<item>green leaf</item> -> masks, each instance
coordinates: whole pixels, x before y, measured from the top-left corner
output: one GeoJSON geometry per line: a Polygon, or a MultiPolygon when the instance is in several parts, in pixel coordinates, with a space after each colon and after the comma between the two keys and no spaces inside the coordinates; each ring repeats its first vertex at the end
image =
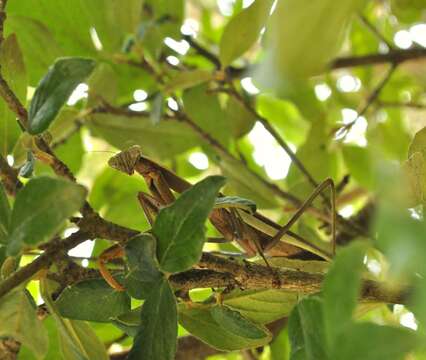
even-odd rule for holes
{"type": "Polygon", "coordinates": [[[409,159],[408,159],[401,164],[401,171],[403,176],[406,183],[405,187],[407,194],[406,194],[409,206],[413,207],[420,204],[424,203],[426,199],[426,171],[425,156],[423,152],[415,152],[410,155],[409,159]]]}
{"type": "Polygon", "coordinates": [[[153,228],[153,233],[157,240],[157,257],[162,271],[172,273],[181,272],[187,270],[200,259],[203,245],[205,240],[205,235],[204,224],[208,216],[214,205],[215,200],[219,190],[225,184],[225,178],[218,176],[211,176],[196,184],[185,192],[170,206],[160,210],[153,228]]]}
{"type": "MultiPolygon", "coordinates": [[[[336,153],[330,146],[330,138],[328,134],[327,124],[323,119],[319,119],[313,123],[305,142],[297,151],[296,155],[310,174],[319,182],[329,177],[334,178],[336,173],[337,164],[336,153]]],[[[292,163],[287,178],[288,184],[292,194],[304,199],[308,197],[312,192],[312,186],[301,172],[297,166],[292,163]]]]}
{"type": "Polygon", "coordinates": [[[326,347],[326,337],[324,329],[322,302],[318,297],[310,297],[302,300],[294,309],[289,318],[288,328],[291,347],[290,359],[311,360],[324,360],[329,359],[328,355],[328,350],[326,347]]]}
{"type": "Polygon", "coordinates": [[[175,121],[161,121],[157,124],[152,124],[148,115],[135,116],[130,119],[128,117],[109,114],[97,114],[90,117],[87,123],[89,128],[95,136],[100,137],[119,149],[126,149],[133,145],[140,145],[147,156],[157,158],[169,158],[185,151],[201,143],[199,138],[186,124],[175,121]]]}
{"type": "Polygon", "coordinates": [[[257,212],[256,211],[256,204],[252,201],[248,199],[243,198],[236,196],[222,196],[224,197],[219,197],[217,198],[215,203],[214,208],[236,208],[245,210],[251,213],[257,212]]]}
{"type": "Polygon", "coordinates": [[[271,358],[270,360],[289,360],[290,358],[290,345],[288,335],[288,330],[286,326],[285,328],[280,331],[278,335],[275,336],[273,340],[270,344],[271,358]]]}
{"type": "Polygon", "coordinates": [[[262,328],[245,318],[237,311],[235,311],[226,306],[216,305],[211,308],[210,311],[212,318],[219,324],[232,333],[239,336],[250,339],[262,339],[268,336],[267,330],[262,328]]]}
{"type": "Polygon", "coordinates": [[[173,360],[175,356],[177,333],[177,315],[176,300],[169,283],[166,279],[162,279],[152,290],[142,307],[141,316],[141,324],[137,335],[134,340],[133,346],[128,356],[127,360],[173,360]]]}
{"type": "Polygon", "coordinates": [[[75,213],[83,204],[86,194],[86,190],[81,186],[66,180],[47,177],[32,178],[17,195],[11,217],[10,228],[10,233],[8,241],[8,251],[10,255],[16,255],[24,244],[33,246],[50,239],[60,228],[64,221],[75,213]]]}
{"type": "Polygon", "coordinates": [[[0,298],[0,338],[5,337],[11,337],[23,344],[32,350],[37,359],[44,359],[48,349],[48,340],[47,333],[41,321],[37,318],[36,309],[31,297],[27,291],[20,288],[17,288],[0,298]]]}
{"type": "Polygon", "coordinates": [[[286,316],[290,313],[297,301],[298,297],[297,293],[284,291],[285,290],[263,289],[261,290],[235,290],[230,293],[225,295],[223,301],[224,304],[236,310],[246,318],[257,323],[266,324],[286,316]]]}
{"type": "Polygon", "coordinates": [[[292,144],[299,145],[305,140],[309,129],[309,124],[302,116],[295,105],[291,101],[280,99],[269,94],[260,93],[256,99],[256,106],[258,113],[268,119],[268,120],[285,140],[292,143],[292,144]]]}
{"type": "Polygon", "coordinates": [[[115,317],[130,310],[130,297],[124,292],[119,292],[115,290],[102,279],[88,279],[66,288],[62,291],[55,303],[55,305],[60,315],[66,318],[99,322],[109,322],[111,318],[115,317]]]}
{"type": "Polygon", "coordinates": [[[8,199],[2,183],[0,181],[0,243],[5,243],[7,238],[10,220],[11,215],[11,211],[8,199]]]}
{"type": "Polygon", "coordinates": [[[208,81],[212,79],[213,75],[211,71],[200,69],[189,71],[184,71],[180,72],[169,81],[166,85],[164,89],[166,92],[171,93],[177,90],[184,90],[198,85],[208,81]]]}
{"type": "MultiPolygon", "coordinates": [[[[141,208],[136,195],[138,192],[146,189],[146,185],[140,177],[131,177],[126,174],[115,170],[107,166],[95,179],[89,198],[90,204],[98,211],[102,211],[103,216],[108,220],[133,229],[144,231],[149,226],[143,215],[137,216],[133,214],[140,214],[141,208]]],[[[100,153],[93,153],[90,161],[107,163],[107,158],[112,157],[108,152],[103,154],[104,157],[100,157],[100,153]]]]}
{"type": "Polygon", "coordinates": [[[360,147],[351,145],[345,145],[342,149],[344,160],[347,167],[351,176],[361,185],[368,189],[372,189],[374,184],[372,155],[367,148],[360,147]]]}
{"type": "MultiPolygon", "coordinates": [[[[19,44],[22,50],[24,63],[29,70],[28,73],[28,85],[35,87],[50,65],[57,58],[61,56],[61,48],[49,28],[39,21],[28,17],[28,14],[16,15],[9,10],[16,4],[10,4],[8,7],[8,20],[5,25],[5,30],[7,34],[15,34],[19,40],[19,44]]],[[[23,101],[27,100],[23,97],[23,101]]]]}
{"type": "Polygon", "coordinates": [[[407,329],[367,323],[361,323],[359,324],[354,324],[337,339],[332,358],[334,360],[379,360],[386,359],[399,360],[406,359],[407,354],[413,350],[418,343],[416,333],[407,329]]]}
{"type": "Polygon", "coordinates": [[[156,248],[155,239],[152,235],[145,233],[135,237],[126,244],[125,250],[129,269],[129,273],[126,275],[125,284],[126,291],[134,298],[141,299],[145,299],[149,294],[153,288],[154,284],[158,283],[162,279],[162,274],[159,270],[159,265],[156,256],[156,248]]]}
{"type": "MultiPolygon", "coordinates": [[[[27,83],[26,72],[21,50],[17,41],[16,34],[11,34],[2,43],[0,51],[0,65],[2,72],[2,76],[23,105],[25,106],[26,100],[27,83]]],[[[6,102],[2,98],[0,101],[0,155],[6,156],[12,152],[14,146],[17,141],[21,131],[16,119],[16,114],[10,110],[6,102]]]]}
{"type": "MultiPolygon", "coordinates": [[[[423,234],[426,232],[426,224],[424,221],[414,218],[404,207],[399,198],[401,191],[400,183],[396,182],[388,190],[379,204],[379,207],[375,217],[375,221],[373,231],[377,234],[376,245],[380,251],[384,253],[390,265],[389,274],[394,279],[403,278],[407,276],[411,277],[415,273],[426,274],[426,268],[424,260],[424,254],[426,254],[426,245],[423,234]]],[[[398,175],[394,173],[384,173],[381,177],[383,182],[381,185],[381,191],[384,191],[385,186],[390,186],[389,183],[393,183],[398,175]]]]}
{"type": "Polygon", "coordinates": [[[226,176],[228,180],[228,185],[234,189],[234,192],[240,196],[246,197],[252,199],[261,208],[271,208],[276,207],[280,199],[276,197],[276,194],[270,187],[266,186],[260,175],[252,171],[242,162],[236,159],[224,158],[219,164],[222,170],[224,176],[226,176]]]}
{"type": "Polygon", "coordinates": [[[64,360],[109,360],[104,344],[100,341],[91,327],[86,322],[74,320],[66,319],[60,316],[58,311],[51,297],[50,283],[44,278],[40,283],[40,292],[45,302],[50,314],[54,319],[59,330],[59,339],[62,356],[64,360]]]}
{"type": "Polygon", "coordinates": [[[47,129],[69,97],[77,85],[83,82],[91,73],[95,66],[95,61],[83,58],[60,58],[50,68],[39,84],[36,90],[30,105],[28,116],[29,126],[28,130],[30,134],[39,134],[47,129]]]}
{"type": "Polygon", "coordinates": [[[213,317],[209,306],[203,306],[199,307],[195,306],[187,307],[184,304],[179,307],[179,323],[188,331],[193,335],[215,348],[224,351],[231,351],[252,348],[265,345],[271,340],[271,335],[266,330],[265,337],[258,339],[252,339],[241,336],[231,331],[223,324],[216,321],[213,317]]]}
{"type": "Polygon", "coordinates": [[[426,157],[426,127],[424,127],[416,133],[409,147],[408,152],[408,158],[416,152],[422,152],[426,157]]]}
{"type": "Polygon", "coordinates": [[[127,334],[132,337],[136,336],[139,330],[141,322],[141,307],[139,307],[134,309],[129,312],[124,313],[110,320],[112,323],[127,334]]]}
{"type": "MultiPolygon", "coordinates": [[[[252,128],[256,120],[256,116],[251,112],[239,101],[233,97],[229,97],[224,110],[227,118],[230,124],[232,134],[234,138],[239,138],[248,133],[252,128]]],[[[250,98],[245,100],[250,102],[250,98]]]]}
{"type": "Polygon", "coordinates": [[[327,332],[328,340],[331,346],[336,342],[338,336],[345,328],[351,324],[352,316],[356,306],[361,286],[361,278],[363,267],[363,262],[366,250],[366,243],[355,242],[339,251],[332,264],[330,269],[327,274],[323,284],[323,296],[324,324],[327,332]]]}
{"type": "Polygon", "coordinates": [[[248,7],[231,19],[225,28],[220,43],[220,50],[219,57],[223,67],[226,67],[243,54],[253,45],[258,38],[262,29],[265,25],[269,15],[273,1],[271,0],[256,0],[248,7]]]}
{"type": "Polygon", "coordinates": [[[232,134],[231,129],[231,125],[226,117],[226,113],[220,106],[218,95],[214,93],[209,93],[208,88],[206,84],[202,84],[184,91],[182,98],[184,105],[185,111],[191,119],[205,131],[222,144],[226,146],[228,144],[232,134]]]}
{"type": "Polygon", "coordinates": [[[332,0],[317,1],[303,0],[284,0],[278,2],[267,28],[267,54],[260,71],[266,82],[273,86],[280,86],[284,79],[302,79],[319,73],[326,69],[327,64],[338,51],[343,43],[345,33],[353,15],[364,5],[364,0],[342,0],[337,3],[332,0]]]}

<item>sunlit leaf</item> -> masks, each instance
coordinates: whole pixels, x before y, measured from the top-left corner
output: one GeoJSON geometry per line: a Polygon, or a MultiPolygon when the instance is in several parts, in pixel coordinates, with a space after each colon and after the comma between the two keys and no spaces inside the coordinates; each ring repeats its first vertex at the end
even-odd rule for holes
{"type": "Polygon", "coordinates": [[[248,7],[232,18],[225,28],[220,43],[220,54],[219,56],[223,67],[225,67],[244,53],[252,46],[257,39],[268,18],[273,1],[271,0],[256,0],[248,7]]]}
{"type": "Polygon", "coordinates": [[[179,73],[170,80],[165,87],[165,91],[171,93],[179,89],[184,90],[195,86],[208,81],[212,79],[213,75],[211,71],[204,70],[200,69],[200,70],[187,71],[179,73]]]}
{"type": "Polygon", "coordinates": [[[180,122],[171,120],[165,121],[161,121],[157,124],[152,124],[148,115],[135,117],[128,117],[109,114],[97,114],[92,116],[87,125],[93,131],[94,135],[104,139],[114,146],[120,149],[126,149],[133,145],[140,145],[144,154],[153,157],[167,158],[173,155],[181,153],[197,145],[201,142],[198,136],[186,125],[180,122]]]}
{"type": "Polygon", "coordinates": [[[206,131],[216,140],[225,145],[228,143],[231,136],[231,125],[226,118],[226,114],[220,105],[218,96],[214,93],[209,93],[207,86],[203,84],[184,91],[182,98],[186,112],[193,121],[206,131]]]}
{"type": "Polygon", "coordinates": [[[373,176],[373,170],[372,157],[368,150],[364,148],[356,146],[349,145],[344,147],[342,152],[344,157],[345,163],[351,175],[360,185],[364,186],[370,190],[373,186],[374,179],[373,176]]]}
{"type": "Polygon", "coordinates": [[[224,296],[223,303],[239,312],[245,317],[257,323],[265,324],[286,316],[290,313],[297,301],[298,297],[296,293],[282,290],[266,289],[261,290],[235,290],[224,296]]]}

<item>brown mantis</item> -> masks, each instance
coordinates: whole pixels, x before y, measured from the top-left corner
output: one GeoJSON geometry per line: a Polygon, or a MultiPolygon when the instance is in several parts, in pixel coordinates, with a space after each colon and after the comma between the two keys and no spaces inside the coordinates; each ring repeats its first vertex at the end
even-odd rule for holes
{"type": "MultiPolygon", "coordinates": [[[[299,256],[307,252],[328,261],[333,257],[335,250],[336,229],[335,188],[332,179],[325,179],[314,191],[283,227],[255,211],[251,212],[242,206],[223,201],[211,211],[209,219],[212,224],[222,235],[225,241],[236,241],[249,258],[258,254],[267,262],[266,256],[281,256],[290,257],[299,256]],[[310,243],[289,229],[293,225],[313,202],[320,193],[329,186],[331,190],[331,227],[332,247],[330,252],[310,243]]],[[[140,146],[134,146],[110,158],[108,165],[131,176],[135,171],[143,176],[151,194],[140,192],[138,198],[148,222],[152,225],[160,208],[174,202],[175,198],[173,192],[181,193],[191,187],[192,185],[169,170],[142,155],[140,146]]],[[[111,259],[123,256],[123,250],[121,244],[117,244],[103,252],[99,259],[99,268],[102,275],[109,284],[117,290],[124,291],[123,286],[116,281],[107,269],[106,264],[111,259]]]]}

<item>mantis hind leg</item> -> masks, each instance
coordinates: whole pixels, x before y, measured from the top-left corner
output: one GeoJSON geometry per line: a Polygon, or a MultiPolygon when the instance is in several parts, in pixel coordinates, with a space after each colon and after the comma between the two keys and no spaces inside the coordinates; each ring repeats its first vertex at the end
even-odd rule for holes
{"type": "Polygon", "coordinates": [[[110,260],[124,256],[124,249],[118,244],[106,249],[99,257],[98,264],[99,270],[102,276],[107,283],[113,288],[118,291],[125,291],[125,288],[115,279],[106,266],[106,263],[110,260]]]}
{"type": "Polygon", "coordinates": [[[299,219],[306,210],[306,209],[310,207],[315,199],[329,186],[331,190],[331,221],[332,251],[333,255],[335,254],[336,242],[336,192],[334,183],[331,178],[326,178],[323,182],[319,184],[313,192],[303,203],[296,212],[290,219],[278,232],[272,239],[270,243],[266,246],[264,250],[265,252],[273,248],[290,229],[293,224],[299,219]]]}

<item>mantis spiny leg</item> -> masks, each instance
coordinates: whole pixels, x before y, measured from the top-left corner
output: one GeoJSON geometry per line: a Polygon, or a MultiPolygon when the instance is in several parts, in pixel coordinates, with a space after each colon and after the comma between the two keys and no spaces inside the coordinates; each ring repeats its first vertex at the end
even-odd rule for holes
{"type": "Polygon", "coordinates": [[[287,224],[283,226],[267,245],[264,250],[265,252],[273,248],[290,229],[292,225],[296,222],[317,197],[325,188],[330,187],[331,191],[331,205],[332,219],[331,223],[332,241],[332,251],[333,255],[335,254],[336,238],[336,192],[333,180],[331,178],[327,178],[321,183],[318,186],[313,192],[305,201],[287,223],[287,224]]]}

